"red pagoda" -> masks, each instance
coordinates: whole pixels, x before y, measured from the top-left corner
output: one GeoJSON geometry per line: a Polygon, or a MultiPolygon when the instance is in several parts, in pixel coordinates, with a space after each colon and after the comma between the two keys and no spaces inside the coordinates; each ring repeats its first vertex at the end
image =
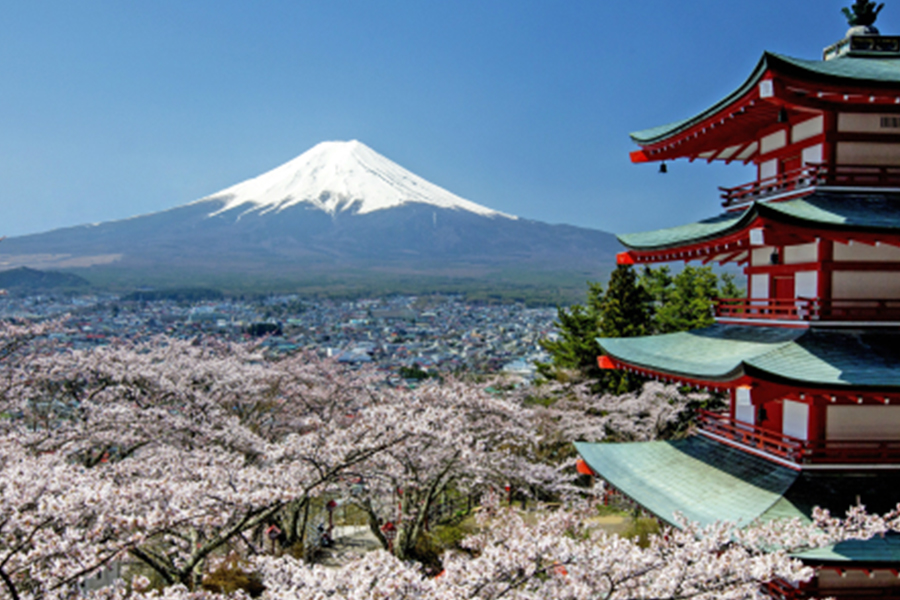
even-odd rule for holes
{"type": "MultiPolygon", "coordinates": [[[[860,502],[873,512],[891,511],[900,501],[900,36],[883,36],[872,25],[877,14],[874,3],[858,1],[849,14],[853,26],[844,39],[825,50],[823,61],[801,60],[766,52],[744,85],[699,115],[631,135],[640,148],[630,156],[637,163],[680,159],[751,163],[758,169],[754,182],[720,191],[724,211],[714,218],[669,229],[619,236],[628,250],[618,256],[622,265],[678,261],[742,265],[748,280],[748,298],[720,300],[715,325],[701,330],[638,338],[600,339],[602,367],[629,370],[655,379],[726,392],[731,401],[727,413],[703,413],[695,435],[684,440],[630,444],[576,444],[585,462],[598,477],[671,525],[676,512],[703,524],[724,520],[742,523],[788,517],[809,519],[815,505],[840,513],[860,502]]],[[[779,597],[900,598],[900,535],[846,543],[800,555],[818,574],[808,584],[782,583],[774,590],[779,597]]]]}

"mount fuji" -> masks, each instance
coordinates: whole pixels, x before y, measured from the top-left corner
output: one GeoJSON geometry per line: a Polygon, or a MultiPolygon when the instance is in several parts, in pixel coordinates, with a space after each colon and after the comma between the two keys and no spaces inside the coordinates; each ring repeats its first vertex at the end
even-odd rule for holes
{"type": "Polygon", "coordinates": [[[350,212],[360,215],[382,210],[418,204],[444,209],[467,211],[482,216],[515,218],[463,199],[427,181],[374,151],[361,142],[355,140],[348,142],[323,142],[296,158],[264,174],[231,187],[195,202],[199,203],[224,202],[213,214],[223,213],[242,208],[247,212],[276,213],[298,206],[318,209],[333,216],[339,212],[350,212]]]}
{"type": "Polygon", "coordinates": [[[583,284],[585,277],[599,277],[610,270],[619,247],[611,233],[565,225],[552,225],[505,214],[462,198],[414,174],[357,141],[322,143],[275,169],[188,204],[160,212],[109,222],[67,228],[5,240],[0,247],[0,269],[22,267],[74,270],[87,279],[115,286],[201,284],[248,289],[252,287],[293,289],[341,284],[392,288],[392,281],[490,282],[492,288],[503,281],[547,281],[568,274],[583,284]]]}

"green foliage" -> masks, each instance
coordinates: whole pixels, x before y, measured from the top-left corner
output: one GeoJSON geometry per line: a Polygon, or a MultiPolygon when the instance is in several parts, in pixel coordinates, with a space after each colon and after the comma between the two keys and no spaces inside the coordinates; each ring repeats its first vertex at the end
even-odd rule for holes
{"type": "Polygon", "coordinates": [[[561,370],[571,370],[580,372],[589,377],[596,378],[602,374],[597,364],[597,358],[600,354],[600,349],[596,339],[599,335],[603,291],[600,284],[588,282],[587,306],[575,305],[568,311],[558,307],[557,322],[560,331],[558,340],[543,340],[539,343],[552,357],[552,363],[541,363],[537,365],[538,371],[544,378],[557,379],[561,370]]]}
{"type": "Polygon", "coordinates": [[[736,284],[734,275],[726,274],[719,279],[710,267],[686,267],[674,276],[666,266],[657,269],[645,268],[639,277],[630,266],[619,265],[612,274],[605,292],[599,283],[589,283],[585,305],[573,305],[569,310],[558,308],[557,324],[560,332],[558,340],[542,340],[541,345],[552,357],[551,363],[538,364],[538,374],[547,379],[563,380],[572,372],[597,382],[596,390],[620,394],[636,389],[643,383],[641,379],[623,372],[609,372],[598,369],[597,358],[601,352],[597,337],[631,337],[690,330],[709,326],[714,323],[713,310],[716,298],[740,298],[744,293],[736,284]]]}
{"type": "Polygon", "coordinates": [[[434,377],[438,377],[438,372],[429,372],[421,368],[417,363],[412,366],[401,366],[399,370],[399,375],[403,378],[407,380],[423,381],[423,380],[434,377]]]}
{"type": "Polygon", "coordinates": [[[635,539],[638,545],[643,548],[649,547],[652,536],[657,535],[662,531],[658,521],[654,518],[641,518],[639,517],[634,519],[628,528],[623,534],[624,538],[635,539]]]}
{"type": "Polygon", "coordinates": [[[734,274],[726,273],[721,276],[721,282],[719,288],[719,298],[728,299],[735,299],[743,297],[745,293],[745,291],[737,286],[734,274]]]}
{"type": "Polygon", "coordinates": [[[0,289],[5,289],[23,295],[29,295],[42,291],[53,291],[62,293],[83,291],[90,286],[90,282],[83,278],[74,274],[54,271],[43,271],[22,267],[0,271],[0,289]]]}
{"type": "Polygon", "coordinates": [[[469,302],[492,304],[522,303],[530,307],[566,305],[579,301],[583,294],[585,278],[598,279],[605,278],[609,272],[602,264],[592,270],[503,267],[487,269],[462,265],[451,274],[430,273],[424,268],[408,273],[366,269],[348,269],[331,270],[304,268],[299,265],[290,269],[270,269],[252,273],[238,273],[227,270],[198,270],[173,265],[166,268],[152,268],[142,269],[113,266],[94,269],[84,275],[94,289],[126,295],[141,287],[149,286],[165,293],[174,288],[208,288],[222,291],[228,297],[264,298],[273,294],[295,294],[306,299],[350,300],[397,295],[426,296],[436,294],[462,296],[469,302]]]}
{"type": "Polygon", "coordinates": [[[655,269],[646,266],[640,276],[639,283],[647,292],[651,296],[654,308],[657,308],[664,305],[668,302],[673,284],[673,279],[668,265],[655,269]]]}
{"type": "Polygon", "coordinates": [[[417,538],[411,557],[423,565],[427,573],[436,574],[442,570],[441,558],[447,550],[468,551],[461,544],[464,539],[473,535],[477,532],[477,526],[474,518],[468,517],[456,522],[448,523],[435,526],[417,538]]]}
{"type": "Polygon", "coordinates": [[[597,390],[624,394],[640,385],[640,379],[623,372],[609,372],[601,370],[596,361],[601,352],[597,337],[630,337],[647,334],[651,321],[651,297],[638,283],[636,275],[630,266],[619,265],[611,276],[605,293],[599,283],[589,283],[586,306],[574,305],[569,311],[559,308],[558,315],[559,339],[554,341],[542,340],[541,345],[552,357],[552,363],[538,365],[538,371],[543,377],[559,379],[564,370],[573,370],[597,382],[597,390]]]}
{"type": "Polygon", "coordinates": [[[430,536],[433,540],[441,549],[446,550],[453,549],[458,550],[462,548],[461,543],[463,540],[477,532],[477,525],[474,517],[467,517],[459,521],[434,527],[430,533],[430,536]]]}
{"type": "Polygon", "coordinates": [[[651,279],[659,296],[655,298],[657,306],[654,318],[653,329],[659,333],[668,333],[702,328],[712,325],[714,321],[713,310],[715,300],[718,296],[718,279],[710,267],[696,267],[686,266],[681,272],[669,279],[668,285],[661,286],[661,277],[650,275],[651,279]]]}
{"type": "MultiPolygon", "coordinates": [[[[618,265],[610,277],[609,285],[600,305],[600,322],[599,337],[636,337],[651,334],[652,296],[639,284],[637,275],[631,266],[618,265]]],[[[640,388],[644,381],[641,377],[622,371],[603,371],[596,389],[617,394],[623,394],[640,388]]]]}
{"type": "Polygon", "coordinates": [[[611,276],[607,291],[600,304],[600,337],[634,337],[648,334],[651,326],[651,304],[652,298],[645,288],[639,284],[638,279],[634,271],[630,266],[619,265],[611,276]]]}
{"type": "Polygon", "coordinates": [[[596,505],[596,515],[600,517],[609,516],[615,516],[625,518],[629,517],[629,513],[625,511],[620,508],[614,506],[604,505],[596,505]]]}
{"type": "Polygon", "coordinates": [[[744,291],[737,286],[734,275],[725,273],[719,279],[710,267],[696,267],[686,266],[681,272],[673,276],[667,266],[656,269],[645,268],[640,277],[640,284],[652,296],[655,309],[651,330],[655,333],[668,333],[702,328],[712,325],[714,321],[713,312],[715,301],[719,298],[735,299],[744,296],[744,291]]]}

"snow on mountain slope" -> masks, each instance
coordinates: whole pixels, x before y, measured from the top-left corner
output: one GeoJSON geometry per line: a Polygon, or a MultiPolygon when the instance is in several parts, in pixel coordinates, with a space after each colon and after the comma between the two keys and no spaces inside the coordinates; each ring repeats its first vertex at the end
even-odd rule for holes
{"type": "Polygon", "coordinates": [[[270,171],[197,201],[201,202],[218,201],[225,202],[211,216],[240,207],[245,208],[244,212],[278,212],[304,203],[333,215],[338,212],[348,211],[363,214],[414,203],[431,205],[448,209],[469,211],[486,217],[516,218],[464,199],[427,181],[374,151],[361,142],[354,140],[347,142],[322,142],[296,158],[270,171]]]}

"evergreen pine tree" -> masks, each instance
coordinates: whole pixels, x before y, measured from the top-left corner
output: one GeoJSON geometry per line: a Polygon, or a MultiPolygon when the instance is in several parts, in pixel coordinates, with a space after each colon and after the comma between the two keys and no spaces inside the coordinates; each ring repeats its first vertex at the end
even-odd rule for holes
{"type": "Polygon", "coordinates": [[[634,269],[627,265],[618,265],[611,275],[608,287],[600,305],[600,337],[633,337],[647,335],[650,331],[652,312],[651,305],[652,297],[639,282],[634,269]]]}
{"type": "Polygon", "coordinates": [[[697,329],[714,324],[713,305],[718,297],[736,298],[743,295],[731,275],[722,275],[721,283],[710,267],[686,267],[674,277],[666,266],[656,269],[645,268],[639,277],[631,266],[619,265],[612,274],[605,293],[599,283],[590,283],[586,304],[558,310],[559,338],[553,341],[545,340],[540,343],[552,356],[551,362],[537,365],[539,374],[547,379],[558,378],[563,370],[574,371],[597,382],[597,389],[614,393],[624,393],[640,387],[643,379],[622,371],[602,371],[596,362],[601,350],[596,338],[632,337],[697,329]]]}
{"type": "Polygon", "coordinates": [[[745,291],[737,286],[735,276],[729,273],[721,274],[721,281],[719,287],[719,298],[724,299],[740,299],[745,295],[745,291]]]}
{"type": "Polygon", "coordinates": [[[640,386],[641,378],[622,372],[601,370],[597,362],[602,350],[596,340],[600,337],[630,337],[648,334],[651,321],[651,297],[638,282],[636,274],[630,266],[620,265],[612,274],[606,291],[597,283],[590,283],[586,306],[576,305],[567,310],[559,308],[557,322],[560,332],[558,340],[546,340],[541,342],[542,347],[549,352],[552,358],[551,363],[537,364],[539,374],[546,378],[558,378],[563,370],[578,371],[583,376],[596,381],[597,390],[623,394],[640,386]]]}
{"type": "Polygon", "coordinates": [[[665,292],[662,302],[658,305],[654,319],[654,330],[659,333],[670,333],[708,327],[714,323],[713,309],[715,300],[718,296],[718,279],[710,267],[696,267],[686,266],[681,272],[671,278],[671,284],[665,292]]]}
{"type": "Polygon", "coordinates": [[[557,323],[560,332],[557,340],[540,340],[541,345],[551,356],[551,363],[537,363],[538,374],[548,379],[558,378],[561,370],[580,371],[585,377],[598,378],[601,373],[596,359],[600,354],[600,349],[596,339],[599,333],[600,309],[603,293],[602,286],[598,283],[588,282],[588,289],[586,306],[574,305],[567,312],[563,307],[558,308],[557,323]]]}
{"type": "MultiPolygon", "coordinates": [[[[634,269],[627,265],[618,265],[610,277],[609,284],[600,306],[600,337],[633,337],[646,335],[650,332],[652,320],[652,297],[639,282],[634,269]]],[[[598,379],[600,389],[617,394],[622,394],[639,388],[643,383],[643,378],[623,371],[604,371],[598,379]]]]}

